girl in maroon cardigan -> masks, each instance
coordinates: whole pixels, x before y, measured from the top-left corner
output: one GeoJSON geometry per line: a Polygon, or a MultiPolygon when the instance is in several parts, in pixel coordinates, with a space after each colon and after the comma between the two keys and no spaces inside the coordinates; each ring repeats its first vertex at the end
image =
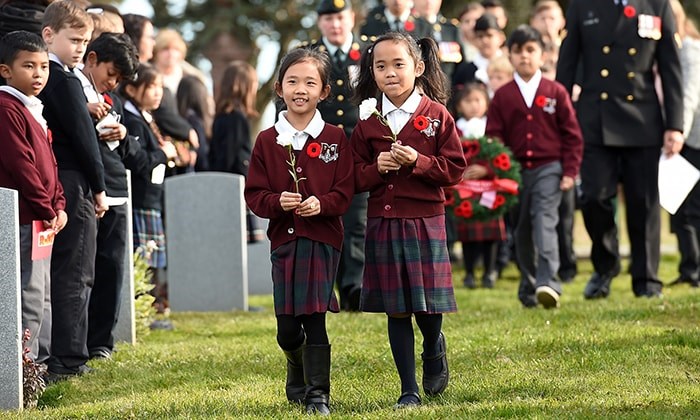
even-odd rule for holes
{"type": "Polygon", "coordinates": [[[330,94],[330,63],[325,53],[301,47],[290,52],[282,61],[275,87],[276,94],[284,101],[287,110],[280,112],[277,124],[258,135],[251,157],[245,191],[246,202],[252,211],[261,217],[270,219],[268,235],[271,241],[271,254],[274,306],[277,319],[277,341],[287,357],[286,395],[290,401],[305,402],[307,413],[329,414],[330,368],[330,346],[326,330],[326,311],[338,312],[338,304],[333,291],[333,284],[339,261],[343,237],[341,217],[348,208],[354,192],[352,151],[342,129],[324,122],[316,106],[330,94]]]}
{"type": "Polygon", "coordinates": [[[417,42],[409,35],[391,32],[380,37],[363,54],[355,97],[359,101],[365,99],[360,106],[360,120],[352,134],[351,141],[355,154],[355,178],[358,191],[369,191],[366,248],[366,260],[361,299],[361,310],[369,312],[385,312],[388,316],[388,332],[391,349],[401,381],[401,393],[396,408],[415,406],[421,403],[415,376],[414,337],[411,315],[415,314],[417,324],[423,336],[423,390],[428,395],[437,395],[444,391],[449,379],[445,339],[441,331],[442,313],[456,311],[446,240],[443,187],[456,184],[460,180],[466,164],[453,119],[444,106],[448,96],[446,79],[440,68],[435,41],[426,38],[417,42]],[[381,99],[381,110],[375,109],[377,98],[381,99]]]}

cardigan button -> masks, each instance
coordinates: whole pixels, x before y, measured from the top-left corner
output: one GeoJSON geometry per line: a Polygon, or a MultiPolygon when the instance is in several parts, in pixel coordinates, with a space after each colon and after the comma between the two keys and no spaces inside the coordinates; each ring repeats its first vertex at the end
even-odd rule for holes
{"type": "Polygon", "coordinates": [[[529,157],[533,156],[533,151],[531,150],[527,150],[526,152],[526,156],[529,157]]]}
{"type": "Polygon", "coordinates": [[[386,211],[390,211],[391,209],[391,205],[388,205],[388,204],[384,206],[384,210],[386,211]]]}
{"type": "Polygon", "coordinates": [[[302,168],[301,167],[297,167],[296,170],[297,173],[301,173],[302,172],[302,168]]]}
{"type": "Polygon", "coordinates": [[[290,235],[294,234],[294,228],[290,227],[290,229],[289,227],[287,231],[290,235]]]}
{"type": "Polygon", "coordinates": [[[528,121],[532,121],[534,117],[532,116],[534,115],[528,114],[526,117],[526,118],[528,121]]]}
{"type": "Polygon", "coordinates": [[[532,163],[531,161],[527,161],[526,164],[527,167],[530,168],[532,167],[532,163]]]}
{"type": "Polygon", "coordinates": [[[533,134],[531,133],[527,133],[526,136],[527,139],[530,140],[533,138],[533,134]]]}
{"type": "Polygon", "coordinates": [[[387,187],[388,190],[393,190],[394,186],[393,184],[389,184],[387,187]]]}

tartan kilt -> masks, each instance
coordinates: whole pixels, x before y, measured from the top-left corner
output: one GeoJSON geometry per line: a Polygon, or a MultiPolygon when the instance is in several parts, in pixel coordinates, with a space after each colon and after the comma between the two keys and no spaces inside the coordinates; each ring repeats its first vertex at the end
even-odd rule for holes
{"type": "Polygon", "coordinates": [[[340,259],[340,252],[328,244],[297,236],[296,240],[283,244],[271,252],[274,309],[276,315],[291,315],[296,316],[316,313],[339,312],[339,307],[333,287],[340,259]]]}
{"type": "Polygon", "coordinates": [[[141,255],[147,257],[146,260],[149,267],[158,268],[166,268],[166,247],[163,220],[160,210],[150,209],[133,209],[133,231],[134,249],[139,251],[141,255]],[[148,241],[154,241],[157,248],[150,253],[150,256],[146,251],[148,241]]]}
{"type": "Polygon", "coordinates": [[[457,224],[458,237],[461,242],[501,241],[506,240],[506,234],[505,225],[502,217],[498,217],[487,221],[458,221],[457,224]]]}
{"type": "Polygon", "coordinates": [[[368,219],[365,252],[366,258],[360,305],[361,310],[367,312],[383,312],[389,314],[412,313],[422,313],[433,314],[457,311],[452,284],[452,271],[446,243],[445,219],[444,215],[423,218],[407,219],[397,218],[393,219],[376,217],[368,219]]]}

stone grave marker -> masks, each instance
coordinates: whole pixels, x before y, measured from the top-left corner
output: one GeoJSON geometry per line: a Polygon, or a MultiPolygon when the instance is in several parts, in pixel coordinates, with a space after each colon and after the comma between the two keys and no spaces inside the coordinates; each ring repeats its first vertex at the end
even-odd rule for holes
{"type": "Polygon", "coordinates": [[[117,322],[114,331],[115,342],[125,342],[129,344],[136,344],[135,307],[134,274],[133,222],[131,180],[131,172],[127,170],[128,189],[127,212],[127,227],[124,277],[121,290],[120,299],[120,307],[117,322]]]}
{"type": "MultiPolygon", "coordinates": [[[[248,286],[250,295],[259,295],[272,294],[271,262],[270,259],[270,242],[265,233],[263,241],[248,245],[248,286]]],[[[263,232],[267,231],[268,220],[258,218],[259,227],[263,232]]]]}
{"type": "Polygon", "coordinates": [[[0,188],[0,356],[0,410],[21,410],[23,406],[23,391],[21,325],[21,292],[19,246],[19,216],[17,191],[4,188],[0,188]]]}
{"type": "Polygon", "coordinates": [[[245,219],[245,206],[243,197],[244,177],[239,175],[214,172],[206,172],[169,177],[165,182],[165,219],[168,291],[171,311],[213,311],[248,310],[248,273],[245,219]]]}

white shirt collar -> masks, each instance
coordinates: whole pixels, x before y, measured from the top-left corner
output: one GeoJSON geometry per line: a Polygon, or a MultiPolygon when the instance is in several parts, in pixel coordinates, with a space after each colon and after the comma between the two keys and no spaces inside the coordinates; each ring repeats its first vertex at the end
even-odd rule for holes
{"type": "Polygon", "coordinates": [[[0,86],[0,91],[5,92],[15,97],[22,102],[22,103],[39,124],[43,127],[43,128],[46,133],[47,126],[46,122],[42,115],[44,106],[41,100],[34,96],[28,96],[14,87],[8,85],[0,86]]]}
{"type": "Polygon", "coordinates": [[[407,8],[400,16],[396,16],[391,13],[387,7],[385,7],[384,12],[387,21],[392,28],[395,21],[398,20],[402,22],[406,22],[411,12],[410,8],[407,8]]]}
{"type": "Polygon", "coordinates": [[[352,46],[353,40],[352,34],[349,34],[347,39],[341,46],[337,46],[329,42],[327,38],[325,37],[322,38],[322,41],[327,48],[330,56],[333,57],[335,53],[339,48],[344,56],[348,54],[352,46]]]}
{"type": "Polygon", "coordinates": [[[54,53],[49,53],[49,60],[54,62],[60,65],[65,71],[69,71],[69,67],[62,62],[54,53]]]}
{"type": "Polygon", "coordinates": [[[316,110],[314,116],[306,127],[302,130],[296,130],[288,121],[286,117],[287,110],[279,112],[278,120],[274,125],[278,135],[291,135],[293,139],[292,143],[294,150],[301,150],[303,147],[308,137],[317,138],[323,130],[325,126],[325,122],[322,117],[320,111],[316,110]]]}
{"type": "Polygon", "coordinates": [[[382,114],[386,117],[389,113],[398,109],[405,112],[409,114],[413,114],[419,106],[421,100],[421,96],[417,89],[414,89],[412,93],[401,106],[397,107],[386,97],[386,95],[382,94],[382,114]]]}
{"type": "Polygon", "coordinates": [[[102,102],[100,94],[96,90],[93,84],[83,72],[84,65],[80,64],[71,70],[78,78],[82,84],[84,94],[87,99],[88,103],[97,103],[102,102]]]}
{"type": "Polygon", "coordinates": [[[542,78],[542,74],[540,70],[537,71],[530,80],[526,82],[519,76],[517,72],[514,73],[514,79],[528,107],[532,107],[537,90],[540,84],[542,78]]]}

